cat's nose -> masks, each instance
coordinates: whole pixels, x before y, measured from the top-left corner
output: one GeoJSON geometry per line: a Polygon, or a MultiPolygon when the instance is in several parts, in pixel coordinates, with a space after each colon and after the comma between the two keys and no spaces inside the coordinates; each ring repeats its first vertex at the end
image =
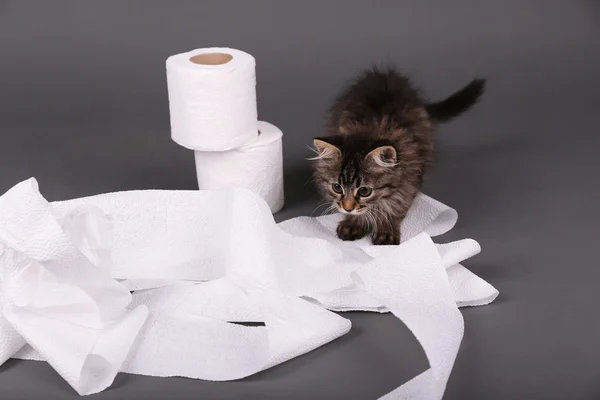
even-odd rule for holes
{"type": "Polygon", "coordinates": [[[355,206],[354,202],[345,200],[343,201],[342,202],[342,207],[345,211],[350,212],[354,210],[354,206],[355,206]]]}

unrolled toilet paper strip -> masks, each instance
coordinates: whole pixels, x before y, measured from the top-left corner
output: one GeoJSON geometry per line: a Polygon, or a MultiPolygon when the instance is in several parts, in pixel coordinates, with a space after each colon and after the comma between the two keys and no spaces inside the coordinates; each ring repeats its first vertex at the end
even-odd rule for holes
{"type": "MultiPolygon", "coordinates": [[[[19,358],[46,359],[81,394],[93,393],[109,383],[117,370],[160,376],[176,375],[215,380],[236,379],[269,367],[313,349],[344,334],[349,328],[349,321],[296,297],[303,296],[312,300],[320,294],[342,290],[353,285],[372,301],[361,304],[365,297],[356,296],[348,309],[374,306],[389,309],[403,318],[385,294],[357,285],[350,274],[356,270],[358,275],[381,262],[401,267],[414,243],[409,241],[399,246],[378,247],[362,244],[353,247],[336,239],[334,231],[325,232],[333,218],[312,219],[304,218],[287,223],[288,231],[275,223],[265,202],[251,191],[207,192],[138,191],[108,194],[46,205],[33,179],[19,184],[1,198],[0,216],[12,215],[9,224],[0,224],[3,251],[0,260],[2,270],[15,263],[5,256],[15,249],[33,249],[28,256],[43,264],[49,262],[67,271],[74,266],[61,256],[66,249],[75,246],[103,272],[110,270],[113,277],[152,286],[158,281],[165,287],[137,292],[127,310],[150,310],[148,321],[141,329],[134,329],[124,313],[117,321],[138,336],[122,366],[117,367],[124,355],[91,357],[92,365],[106,365],[94,379],[84,380],[86,385],[77,385],[81,376],[80,362],[73,362],[65,347],[61,352],[44,351],[48,342],[25,340],[36,349],[25,346],[15,355],[14,350],[24,343],[20,325],[13,326],[7,317],[0,351],[19,358]],[[97,209],[109,216],[112,223],[112,262],[107,267],[106,246],[106,220],[97,209]],[[206,349],[206,360],[213,360],[218,369],[212,369],[198,357],[187,357],[189,348],[206,349]],[[49,223],[59,230],[32,232],[35,221],[54,219],[60,222],[49,223]],[[265,321],[265,327],[241,327],[228,321],[265,321]],[[54,235],[71,238],[61,246],[46,246],[54,235]],[[231,366],[218,363],[219,354],[231,357],[231,366]],[[199,284],[173,282],[181,279],[211,281],[199,284]],[[265,353],[265,340],[269,350],[265,353]]],[[[452,277],[460,278],[452,294],[453,299],[469,305],[486,304],[498,295],[495,289],[463,267],[445,265],[464,260],[480,250],[475,241],[465,240],[442,246],[422,245],[423,253],[412,258],[420,263],[436,260],[435,268],[422,267],[425,278],[431,273],[432,286],[438,285],[440,264],[447,271],[445,287],[453,287],[452,277]]],[[[407,232],[422,230],[438,234],[450,229],[456,220],[456,212],[421,194],[413,210],[426,224],[418,228],[411,216],[406,218],[412,225],[403,226],[407,232]]],[[[400,283],[393,293],[413,290],[412,304],[423,304],[423,315],[409,326],[424,346],[436,375],[444,378],[452,364],[432,362],[430,336],[423,337],[421,324],[427,325],[429,297],[400,283]]],[[[54,317],[72,321],[94,319],[67,298],[59,298],[64,305],[54,317]]],[[[64,285],[77,288],[96,281],[97,276],[84,268],[77,279],[66,279],[64,285]]],[[[3,316],[8,301],[14,301],[12,284],[2,273],[3,316]]],[[[112,286],[102,284],[90,292],[98,304],[108,301],[102,294],[111,293],[112,286]]],[[[455,327],[440,319],[438,334],[456,337],[455,327]]],[[[88,331],[73,331],[85,343],[97,341],[88,331]]],[[[102,339],[101,354],[120,347],[102,339]]],[[[50,325],[34,334],[52,337],[56,328],[50,325]]],[[[424,233],[412,239],[419,243],[431,241],[424,233]]],[[[43,295],[34,304],[43,305],[50,296],[43,295]]],[[[41,329],[44,319],[36,318],[41,329]]]]}
{"type": "MultiPolygon", "coordinates": [[[[255,299],[270,311],[263,312],[252,304],[252,290],[243,291],[224,278],[204,284],[183,284],[137,294],[134,303],[146,305],[151,311],[148,329],[140,335],[141,339],[122,371],[153,376],[181,376],[210,380],[224,380],[239,379],[306,352],[346,332],[350,327],[349,322],[292,297],[258,289],[255,299]],[[224,321],[265,321],[266,327],[251,328],[228,324],[224,321]],[[165,356],[164,348],[170,350],[165,356]]],[[[448,320],[461,319],[449,291],[447,278],[444,273],[444,263],[426,234],[422,234],[400,246],[395,252],[391,252],[358,270],[354,279],[394,312],[414,332],[426,351],[432,366],[428,373],[441,377],[434,381],[426,379],[424,384],[415,386],[412,381],[402,392],[411,394],[389,398],[439,398],[452,367],[462,335],[462,325],[447,325],[448,320]],[[438,390],[427,396],[432,385],[438,386],[438,390]],[[419,301],[424,291],[428,301],[419,301]]]]}
{"type": "Polygon", "coordinates": [[[147,316],[147,308],[143,306],[127,309],[132,295],[111,277],[109,265],[95,265],[85,254],[98,262],[108,260],[98,256],[106,247],[107,232],[103,214],[88,209],[73,209],[69,218],[59,220],[51,211],[50,205],[38,194],[36,181],[29,181],[16,186],[0,198],[0,272],[2,319],[0,326],[0,361],[5,361],[18,346],[28,343],[80,394],[97,392],[109,386],[122,365],[147,316]],[[84,227],[91,222],[99,229],[95,230],[84,227]],[[71,228],[66,231],[59,221],[71,228]],[[97,253],[95,244],[104,249],[97,253]],[[84,250],[77,248],[74,243],[81,245],[84,250]]]}
{"type": "MultiPolygon", "coordinates": [[[[386,246],[371,246],[368,240],[353,242],[341,242],[333,233],[340,216],[334,215],[317,218],[299,217],[276,225],[267,205],[251,192],[243,190],[217,191],[173,191],[149,190],[112,193],[52,203],[53,212],[63,215],[76,208],[95,206],[111,217],[113,228],[112,264],[111,273],[116,279],[141,280],[181,280],[206,281],[225,276],[228,269],[246,269],[254,275],[260,275],[256,266],[248,263],[263,259],[262,263],[280,265],[279,274],[285,278],[289,270],[289,284],[299,294],[328,292],[354,283],[345,272],[373,259],[364,249],[372,253],[390,249],[386,246]],[[315,282],[311,287],[307,279],[315,282]]],[[[421,231],[436,236],[453,228],[457,218],[456,211],[425,195],[419,194],[402,226],[404,241],[421,231]]]]}
{"type": "Polygon", "coordinates": [[[195,50],[171,56],[166,60],[166,65],[171,131],[172,140],[188,149],[207,151],[222,151],[239,147],[253,140],[258,135],[256,92],[255,59],[249,54],[235,49],[215,47],[195,50]]]}
{"type": "Polygon", "coordinates": [[[376,259],[368,266],[355,271],[352,275],[358,287],[364,289],[373,297],[384,305],[410,329],[423,348],[431,368],[387,395],[385,399],[441,399],[443,394],[463,336],[464,328],[463,318],[457,307],[451,290],[443,261],[429,236],[421,234],[399,247],[397,254],[388,253],[376,259]]]}
{"type": "Polygon", "coordinates": [[[268,122],[258,121],[258,127],[260,134],[249,143],[239,148],[221,152],[195,151],[195,160],[198,185],[200,190],[215,190],[241,188],[252,190],[265,200],[274,214],[280,211],[284,204],[283,161],[282,150],[282,131],[268,122]]]}
{"type": "MultiPolygon", "coordinates": [[[[162,314],[151,310],[153,319],[149,329],[141,335],[141,339],[124,369],[128,372],[154,376],[180,376],[217,381],[239,379],[253,374],[310,351],[348,332],[351,325],[349,321],[324,309],[297,298],[264,288],[250,285],[241,288],[222,277],[223,282],[217,282],[220,303],[206,294],[216,291],[210,283],[190,286],[190,291],[182,292],[191,297],[178,298],[177,286],[163,289],[173,291],[169,298],[177,298],[177,308],[162,309],[162,314]],[[230,320],[247,321],[257,320],[265,323],[264,327],[241,326],[225,322],[230,320]],[[161,346],[169,349],[168,360],[161,356],[161,346]],[[164,360],[157,364],[156,359],[164,360]],[[223,296],[224,287],[227,295],[223,296]]],[[[142,300],[142,304],[162,304],[163,301],[152,302],[153,297],[161,294],[152,291],[142,300]]]]}

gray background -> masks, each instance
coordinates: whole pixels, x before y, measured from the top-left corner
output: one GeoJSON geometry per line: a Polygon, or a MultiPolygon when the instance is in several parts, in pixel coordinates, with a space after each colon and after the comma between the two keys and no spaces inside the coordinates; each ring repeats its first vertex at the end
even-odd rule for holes
{"type": "MultiPolygon", "coordinates": [[[[447,399],[600,399],[600,320],[596,303],[600,276],[597,254],[599,185],[600,3],[596,1],[297,1],[218,1],[51,1],[0,1],[0,193],[27,177],[36,176],[47,199],[54,200],[133,188],[196,189],[193,154],[170,141],[164,62],[169,55],[199,47],[228,46],[244,50],[256,56],[260,118],[272,122],[284,131],[287,206],[276,219],[310,214],[318,200],[306,182],[309,176],[306,145],[321,132],[323,112],[337,89],[358,70],[373,63],[392,62],[410,74],[432,99],[449,94],[477,75],[489,78],[489,89],[482,102],[471,113],[439,129],[439,159],[424,192],[459,210],[459,225],[441,240],[476,237],[484,251],[466,265],[496,286],[502,294],[493,305],[463,310],[467,329],[446,394],[447,399]]],[[[120,374],[112,387],[92,399],[229,398],[377,398],[426,368],[426,360],[414,338],[394,316],[351,312],[353,328],[348,335],[320,349],[242,381],[218,383],[176,378],[162,379],[120,374]]],[[[69,386],[45,363],[10,361],[0,367],[0,398],[77,398],[69,386]]]]}

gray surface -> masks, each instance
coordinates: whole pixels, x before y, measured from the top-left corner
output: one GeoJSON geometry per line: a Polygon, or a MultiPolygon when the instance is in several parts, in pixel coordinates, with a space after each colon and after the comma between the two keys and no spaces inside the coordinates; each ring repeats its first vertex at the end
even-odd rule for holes
{"type": "MultiPolygon", "coordinates": [[[[592,1],[563,1],[429,2],[365,1],[239,2],[221,0],[196,2],[139,1],[52,2],[0,1],[0,193],[24,178],[36,176],[47,199],[55,200],[117,190],[150,188],[195,189],[193,155],[170,141],[164,63],[166,56],[198,47],[221,45],[243,49],[258,58],[259,116],[284,130],[287,206],[277,219],[310,214],[316,200],[307,186],[306,145],[320,130],[323,112],[336,89],[357,70],[373,62],[393,61],[410,73],[432,98],[448,94],[477,74],[489,78],[489,90],[481,104],[469,115],[440,129],[438,163],[425,192],[459,210],[459,225],[445,239],[472,237],[480,241],[484,251],[467,265],[498,288],[502,294],[493,305],[464,310],[466,331],[445,399],[600,399],[600,320],[596,304],[600,273],[597,256],[600,149],[599,117],[600,101],[600,3],[592,1]]],[[[352,312],[353,329],[347,336],[318,350],[243,381],[224,383],[119,375],[113,387],[93,399],[230,398],[376,398],[426,368],[425,359],[412,335],[392,316],[352,312]]],[[[1,399],[66,399],[78,397],[47,364],[10,361],[0,368],[1,399]]]]}

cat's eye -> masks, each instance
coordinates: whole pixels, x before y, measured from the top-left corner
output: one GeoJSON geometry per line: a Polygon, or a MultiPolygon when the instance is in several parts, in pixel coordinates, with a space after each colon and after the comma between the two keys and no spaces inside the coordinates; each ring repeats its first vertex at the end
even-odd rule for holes
{"type": "Polygon", "coordinates": [[[333,183],[332,186],[332,190],[336,193],[341,194],[343,192],[343,188],[337,183],[333,183]]]}
{"type": "Polygon", "coordinates": [[[367,197],[372,193],[372,189],[368,187],[363,186],[358,189],[358,194],[362,197],[367,197]]]}

